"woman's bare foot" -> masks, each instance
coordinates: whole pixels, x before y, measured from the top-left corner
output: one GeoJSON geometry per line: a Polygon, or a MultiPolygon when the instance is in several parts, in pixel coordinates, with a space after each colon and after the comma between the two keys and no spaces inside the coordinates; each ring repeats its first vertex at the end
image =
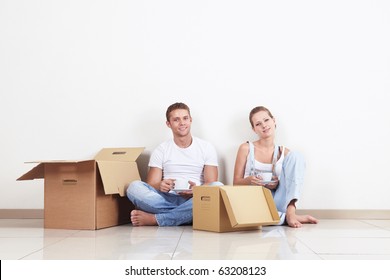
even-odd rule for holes
{"type": "Polygon", "coordinates": [[[130,219],[134,227],[135,226],[156,226],[157,224],[157,222],[154,214],[152,214],[139,210],[133,210],[130,215],[130,219]]]}
{"type": "Polygon", "coordinates": [[[318,222],[319,221],[315,218],[309,215],[298,215],[295,213],[296,209],[294,204],[290,204],[287,208],[286,214],[286,218],[287,224],[291,227],[295,228],[299,228],[302,227],[302,224],[306,224],[308,223],[313,224],[317,224],[318,222]]]}
{"type": "Polygon", "coordinates": [[[286,215],[286,219],[287,223],[290,227],[297,228],[303,227],[302,226],[302,224],[306,224],[308,223],[313,224],[317,224],[318,222],[319,221],[315,218],[309,215],[299,215],[293,214],[295,215],[286,215]]]}

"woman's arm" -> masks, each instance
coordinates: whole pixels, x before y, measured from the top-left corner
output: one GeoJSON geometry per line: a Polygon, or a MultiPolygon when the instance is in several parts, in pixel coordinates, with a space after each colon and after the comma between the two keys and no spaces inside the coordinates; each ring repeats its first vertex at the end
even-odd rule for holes
{"type": "Polygon", "coordinates": [[[257,178],[254,176],[249,176],[245,178],[244,179],[245,170],[245,166],[247,161],[247,157],[249,153],[249,147],[248,143],[244,143],[240,145],[240,146],[237,153],[234,170],[233,184],[236,185],[251,185],[253,180],[257,178]]]}

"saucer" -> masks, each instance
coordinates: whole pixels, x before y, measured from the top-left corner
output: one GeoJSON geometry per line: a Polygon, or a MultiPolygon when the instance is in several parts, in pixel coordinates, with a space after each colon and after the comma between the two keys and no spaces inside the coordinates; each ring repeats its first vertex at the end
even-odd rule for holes
{"type": "Polygon", "coordinates": [[[176,192],[180,192],[191,191],[192,193],[192,189],[173,189],[172,191],[176,192]]]}
{"type": "Polygon", "coordinates": [[[272,181],[262,181],[262,183],[267,184],[275,183],[277,181],[273,180],[270,180],[272,181]]]}

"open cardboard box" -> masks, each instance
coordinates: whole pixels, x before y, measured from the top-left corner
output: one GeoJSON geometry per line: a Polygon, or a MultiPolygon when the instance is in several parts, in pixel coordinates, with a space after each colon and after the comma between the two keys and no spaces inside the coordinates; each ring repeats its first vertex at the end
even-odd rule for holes
{"type": "Polygon", "coordinates": [[[193,229],[220,232],[260,229],[264,225],[274,225],[279,223],[280,219],[270,190],[260,186],[197,186],[193,188],[193,229]]]}
{"type": "Polygon", "coordinates": [[[38,165],[16,180],[23,180],[44,179],[44,227],[62,229],[88,229],[93,230],[131,222],[129,212],[135,207],[126,197],[126,188],[129,183],[140,178],[136,160],[145,148],[104,148],[93,159],[85,160],[65,160],[37,161],[38,165]]]}

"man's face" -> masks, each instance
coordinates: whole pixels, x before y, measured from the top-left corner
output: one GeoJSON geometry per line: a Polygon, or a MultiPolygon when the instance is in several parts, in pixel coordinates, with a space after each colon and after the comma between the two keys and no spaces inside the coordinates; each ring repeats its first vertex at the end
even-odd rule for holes
{"type": "Polygon", "coordinates": [[[192,120],[191,116],[190,116],[188,111],[184,109],[175,109],[177,110],[173,110],[170,114],[169,121],[166,122],[167,126],[171,129],[174,135],[177,136],[181,137],[186,136],[190,133],[190,131],[192,120]]]}

